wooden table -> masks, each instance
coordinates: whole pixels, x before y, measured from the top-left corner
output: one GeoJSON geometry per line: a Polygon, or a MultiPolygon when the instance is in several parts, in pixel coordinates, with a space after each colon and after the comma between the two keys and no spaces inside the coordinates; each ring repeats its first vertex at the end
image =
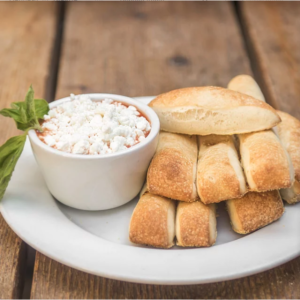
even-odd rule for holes
{"type": "MultiPolygon", "coordinates": [[[[228,2],[215,3],[211,2],[104,2],[100,3],[74,2],[61,3],[49,2],[41,3],[1,2],[0,10],[0,108],[7,107],[10,102],[22,100],[29,85],[33,83],[37,97],[45,97],[49,102],[71,93],[100,92],[116,93],[131,96],[154,95],[180,87],[206,85],[225,86],[233,76],[243,73],[254,75],[271,105],[300,118],[300,3],[276,2],[243,2],[236,5],[228,2]]],[[[17,237],[0,215],[0,298],[13,298],[25,297],[40,298],[300,298],[300,257],[272,270],[246,278],[218,283],[188,286],[158,286],[127,283],[94,276],[67,267],[36,252],[35,262],[28,263],[28,246],[17,237]],[[25,271],[32,267],[32,282],[24,293],[25,271]]],[[[17,132],[12,120],[0,117],[0,144],[17,132]]]]}

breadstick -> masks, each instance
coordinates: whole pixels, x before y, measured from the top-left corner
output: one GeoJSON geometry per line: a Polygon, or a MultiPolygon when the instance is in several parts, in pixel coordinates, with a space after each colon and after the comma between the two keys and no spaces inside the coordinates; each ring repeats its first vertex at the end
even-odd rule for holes
{"type": "Polygon", "coordinates": [[[278,130],[277,129],[280,140],[287,150],[291,158],[292,163],[294,167],[295,173],[295,179],[300,182],[300,121],[294,117],[285,112],[277,111],[282,120],[282,122],[277,126],[278,130]]]}
{"type": "Polygon", "coordinates": [[[190,136],[165,132],[160,132],[159,142],[156,153],[153,158],[149,167],[147,175],[147,186],[150,193],[181,201],[191,202],[197,200],[196,181],[197,153],[198,149],[196,136],[190,136]]]}
{"type": "MultiPolygon", "coordinates": [[[[294,169],[290,157],[277,136],[272,130],[262,131],[238,135],[240,146],[240,151],[242,164],[250,190],[255,191],[265,191],[291,187],[294,181],[294,169]]],[[[255,81],[249,76],[241,75],[232,79],[227,87],[233,90],[250,94],[257,97],[262,101],[265,101],[261,91],[255,81]]]]}
{"type": "Polygon", "coordinates": [[[246,195],[239,199],[235,199],[229,200],[226,203],[233,229],[235,231],[240,234],[246,234],[252,232],[273,222],[281,217],[284,211],[284,208],[282,200],[280,196],[279,191],[271,191],[262,193],[252,192],[248,192],[246,195]]]}
{"type": "Polygon", "coordinates": [[[210,135],[208,136],[198,136],[199,146],[199,152],[197,172],[197,188],[201,201],[206,204],[219,202],[225,200],[242,197],[246,193],[247,189],[243,172],[234,143],[233,136],[224,136],[210,135]]]}
{"type": "Polygon", "coordinates": [[[161,123],[161,129],[166,131],[187,134],[207,135],[211,134],[227,135],[252,132],[269,129],[273,127],[281,121],[275,110],[269,105],[250,96],[219,87],[207,86],[209,87],[195,87],[179,89],[162,94],[155,98],[149,105],[157,114],[161,123]]]}
{"type": "Polygon", "coordinates": [[[212,245],[215,243],[217,235],[215,206],[214,204],[206,205],[199,201],[195,201],[197,202],[189,203],[179,202],[177,207],[176,222],[176,231],[177,245],[184,247],[207,247],[212,245]]]}
{"type": "Polygon", "coordinates": [[[291,187],[294,181],[294,170],[289,156],[287,152],[276,135],[272,130],[267,130],[267,131],[238,135],[240,146],[241,159],[242,163],[250,190],[259,192],[291,187]]]}
{"type": "Polygon", "coordinates": [[[265,98],[260,88],[256,82],[251,76],[247,75],[239,75],[235,77],[228,83],[228,89],[236,91],[250,96],[254,98],[262,101],[266,103],[265,98]]]}
{"type": "Polygon", "coordinates": [[[142,195],[138,203],[133,212],[130,223],[129,236],[130,241],[137,244],[147,245],[160,248],[169,248],[174,245],[175,229],[175,215],[176,203],[172,200],[146,192],[146,193],[142,195]]]}

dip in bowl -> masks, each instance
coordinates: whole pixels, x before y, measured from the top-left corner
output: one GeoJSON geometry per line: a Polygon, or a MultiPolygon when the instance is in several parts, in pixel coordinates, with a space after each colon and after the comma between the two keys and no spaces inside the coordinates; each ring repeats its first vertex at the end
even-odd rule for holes
{"type": "Polygon", "coordinates": [[[85,210],[103,210],[120,206],[128,202],[138,194],[144,182],[148,166],[156,150],[160,125],[158,117],[153,110],[144,104],[128,97],[110,94],[88,94],[64,98],[50,104],[50,110],[42,125],[44,130],[42,134],[32,129],[28,134],[33,151],[49,190],[56,199],[65,204],[72,207],[85,210]]]}

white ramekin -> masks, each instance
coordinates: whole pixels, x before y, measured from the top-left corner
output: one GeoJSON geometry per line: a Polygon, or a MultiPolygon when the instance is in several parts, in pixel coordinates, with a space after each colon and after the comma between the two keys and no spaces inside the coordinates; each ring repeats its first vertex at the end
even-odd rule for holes
{"type": "MultiPolygon", "coordinates": [[[[66,153],[52,148],[41,141],[34,130],[29,130],[29,137],[34,155],[37,161],[49,190],[54,197],[61,202],[67,205],[78,209],[87,210],[102,210],[114,208],[122,205],[128,202],[136,196],[141,189],[145,179],[148,166],[155,152],[157,145],[160,126],[159,120],[156,114],[151,108],[144,104],[131,98],[119,95],[109,94],[100,94],[87,94],[95,101],[109,98],[134,106],[147,117],[151,124],[151,129],[150,133],[144,141],[130,148],[113,154],[99,155],[83,155],[66,153]]],[[[70,101],[70,96],[50,103],[50,109],[66,102],[70,101]]]]}

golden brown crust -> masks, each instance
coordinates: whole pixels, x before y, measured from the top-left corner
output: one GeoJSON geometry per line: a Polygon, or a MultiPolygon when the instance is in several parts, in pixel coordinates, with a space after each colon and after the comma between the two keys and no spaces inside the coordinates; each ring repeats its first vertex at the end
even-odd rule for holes
{"type": "Polygon", "coordinates": [[[262,93],[260,88],[256,82],[251,76],[247,75],[238,75],[231,80],[228,85],[228,89],[242,93],[250,96],[261,101],[266,102],[263,94],[262,93]]]}
{"type": "Polygon", "coordinates": [[[195,136],[189,136],[164,132],[160,133],[158,148],[155,155],[152,160],[147,173],[147,186],[150,193],[178,200],[190,202],[195,201],[197,197],[196,184],[195,186],[196,174],[197,152],[197,141],[195,136]]]}
{"type": "Polygon", "coordinates": [[[238,133],[252,132],[271,128],[281,121],[275,110],[269,105],[247,95],[219,87],[193,87],[176,90],[160,95],[149,104],[157,113],[161,122],[161,129],[171,132],[190,134],[206,135],[211,134],[228,135],[238,133]]]}
{"type": "Polygon", "coordinates": [[[227,109],[235,107],[246,106],[251,106],[260,107],[271,111],[277,113],[272,107],[267,104],[260,101],[250,96],[227,89],[221,87],[211,86],[207,86],[203,87],[191,87],[174,90],[160,95],[150,102],[149,107],[172,107],[193,106],[204,107],[214,109],[227,109]]]}
{"type": "MultiPolygon", "coordinates": [[[[269,130],[268,131],[249,134],[239,136],[240,140],[240,148],[242,156],[242,160],[248,183],[251,189],[257,191],[263,191],[277,189],[281,187],[285,188],[289,186],[293,183],[294,171],[293,165],[289,155],[273,131],[269,130]]],[[[251,96],[257,99],[265,102],[265,99],[257,83],[251,76],[245,75],[240,75],[233,78],[228,85],[228,88],[251,96]]],[[[283,122],[284,114],[282,115],[277,111],[282,120],[278,127],[282,127],[283,122]]],[[[299,155],[300,153],[300,137],[299,139],[299,155]]]]}
{"type": "Polygon", "coordinates": [[[242,234],[246,234],[252,232],[273,222],[281,217],[284,212],[284,208],[282,200],[278,191],[271,191],[267,192],[260,193],[254,192],[250,192],[246,194],[246,195],[239,199],[227,200],[227,206],[231,221],[233,229],[238,233],[242,234]]]}
{"type": "Polygon", "coordinates": [[[259,132],[239,135],[240,147],[240,151],[242,159],[242,163],[250,190],[255,191],[266,191],[290,187],[294,181],[294,174],[292,165],[289,156],[278,138],[272,130],[268,130],[259,132]]]}
{"type": "Polygon", "coordinates": [[[199,144],[199,155],[197,171],[197,188],[201,201],[206,204],[215,203],[229,199],[242,197],[247,191],[244,175],[240,163],[237,152],[234,145],[233,136],[224,136],[208,135],[210,136],[198,136],[199,144]]]}
{"type": "Polygon", "coordinates": [[[175,227],[175,201],[162,197],[148,193],[145,193],[140,199],[132,215],[129,232],[129,238],[132,243],[147,245],[160,248],[169,248],[173,246],[175,227]],[[170,212],[174,211],[173,215],[173,220],[169,220],[171,216],[170,212]],[[173,223],[173,229],[172,226],[172,221],[173,223]]]}
{"type": "Polygon", "coordinates": [[[206,247],[211,246],[215,243],[216,239],[216,224],[215,205],[205,205],[199,201],[195,201],[197,202],[189,203],[179,202],[177,207],[176,222],[176,231],[177,245],[184,247],[206,247]]]}
{"type": "Polygon", "coordinates": [[[278,134],[280,138],[282,143],[285,147],[290,155],[291,159],[295,172],[295,179],[300,182],[300,121],[287,113],[279,111],[277,112],[283,121],[277,126],[278,130],[278,134]]]}

